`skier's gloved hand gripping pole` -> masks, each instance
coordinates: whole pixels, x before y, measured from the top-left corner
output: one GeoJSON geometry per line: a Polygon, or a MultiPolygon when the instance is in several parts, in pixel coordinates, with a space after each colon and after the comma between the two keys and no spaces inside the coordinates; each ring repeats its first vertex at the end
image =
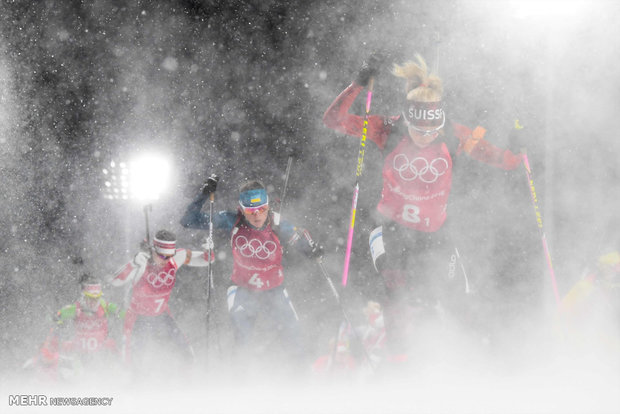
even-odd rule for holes
{"type": "Polygon", "coordinates": [[[350,225],[348,233],[343,272],[342,279],[342,285],[346,286],[348,278],[350,259],[352,247],[357,205],[360,185],[359,184],[363,166],[368,127],[368,119],[374,83],[374,77],[378,74],[381,57],[378,53],[369,58],[368,62],[364,63],[357,76],[355,82],[362,86],[367,86],[367,93],[362,133],[358,155],[358,159],[356,171],[356,179],[350,216],[350,225]]]}
{"type": "MultiPolygon", "coordinates": [[[[557,305],[559,306],[561,301],[552,262],[551,257],[543,227],[542,217],[540,209],[538,205],[538,201],[534,184],[530,164],[525,149],[522,149],[523,161],[530,191],[532,201],[536,218],[538,230],[542,242],[543,248],[549,271],[552,286],[557,305]]],[[[515,128],[519,127],[518,120],[515,123],[515,128]]]]}

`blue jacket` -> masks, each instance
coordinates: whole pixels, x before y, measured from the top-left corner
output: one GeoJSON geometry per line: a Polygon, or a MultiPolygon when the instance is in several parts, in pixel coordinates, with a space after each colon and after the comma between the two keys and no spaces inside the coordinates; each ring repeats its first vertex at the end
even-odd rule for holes
{"type": "MultiPolygon", "coordinates": [[[[271,212],[265,226],[271,219],[271,224],[283,245],[294,245],[301,251],[307,254],[311,253],[312,247],[308,241],[303,236],[304,228],[297,228],[287,221],[281,220],[279,226],[273,225],[273,217],[275,213],[271,212]],[[303,239],[302,243],[297,242],[303,239]]],[[[210,218],[209,213],[201,211],[204,204],[208,199],[208,196],[200,194],[188,206],[180,222],[183,227],[208,230],[210,218]]],[[[213,223],[213,228],[230,232],[239,221],[245,222],[248,226],[254,227],[246,221],[240,210],[235,211],[231,210],[224,210],[214,214],[212,219],[213,223]]]]}

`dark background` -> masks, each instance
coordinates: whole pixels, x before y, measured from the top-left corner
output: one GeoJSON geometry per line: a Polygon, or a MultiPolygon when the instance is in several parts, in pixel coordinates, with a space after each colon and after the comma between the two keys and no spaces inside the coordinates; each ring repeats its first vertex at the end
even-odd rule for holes
{"type": "MultiPolygon", "coordinates": [[[[386,65],[375,84],[371,113],[396,115],[403,90],[402,82],[389,73],[392,62],[402,63],[420,53],[444,80],[448,116],[470,126],[484,125],[493,144],[516,151],[527,147],[560,290],[563,295],[604,248],[617,244],[619,145],[615,127],[618,111],[618,5],[603,0],[586,7],[581,2],[435,1],[249,1],[98,1],[7,1],[2,3],[0,57],[1,239],[2,367],[12,371],[34,353],[46,334],[50,315],[78,296],[77,279],[86,270],[104,279],[132,257],[144,235],[143,205],[102,198],[104,167],[151,150],[166,154],[173,165],[172,185],[153,207],[151,226],[176,231],[180,246],[198,249],[205,232],[181,229],[177,222],[201,183],[213,171],[220,176],[215,209],[235,209],[238,185],[246,178],[261,178],[276,199],[281,194],[288,156],[294,156],[283,216],[309,230],[327,249],[326,265],[336,283],[340,280],[359,142],[324,128],[320,117],[336,95],[350,83],[364,59],[376,49],[387,53],[386,65]],[[536,5],[556,4],[548,14],[529,14],[519,7],[536,5]],[[519,136],[512,134],[514,119],[526,126],[519,136]]],[[[476,291],[476,306],[482,311],[477,326],[489,335],[514,328],[518,332],[548,310],[553,298],[524,170],[505,172],[461,158],[456,163],[450,211],[455,237],[476,291]]],[[[339,320],[338,310],[316,264],[297,258],[289,260],[288,285],[308,334],[311,351],[318,354],[339,320]]],[[[380,156],[371,145],[366,156],[350,281],[343,298],[355,321],[362,317],[359,310],[365,300],[380,298],[381,288],[367,255],[366,240],[372,195],[365,191],[380,171],[380,156]]],[[[181,269],[170,306],[198,351],[205,349],[203,270],[181,269]]],[[[223,294],[228,278],[227,238],[219,235],[217,320],[226,326],[223,294]]],[[[107,286],[105,296],[120,302],[120,295],[107,286]]],[[[355,110],[363,112],[361,96],[355,110]]]]}

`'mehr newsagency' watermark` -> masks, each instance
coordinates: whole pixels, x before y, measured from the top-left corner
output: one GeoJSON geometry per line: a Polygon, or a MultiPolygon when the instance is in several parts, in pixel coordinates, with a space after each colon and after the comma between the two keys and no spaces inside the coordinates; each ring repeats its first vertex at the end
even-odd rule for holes
{"type": "Polygon", "coordinates": [[[112,406],[113,397],[49,397],[45,395],[40,395],[27,394],[23,395],[8,395],[8,402],[9,406],[112,406]]]}

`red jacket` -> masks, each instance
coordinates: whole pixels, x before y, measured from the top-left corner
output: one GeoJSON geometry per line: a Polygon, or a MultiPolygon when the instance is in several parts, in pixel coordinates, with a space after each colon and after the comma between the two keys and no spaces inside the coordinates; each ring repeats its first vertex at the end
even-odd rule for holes
{"type": "MultiPolygon", "coordinates": [[[[474,159],[506,170],[515,169],[522,161],[522,156],[514,154],[508,150],[501,150],[483,139],[485,132],[484,128],[478,126],[473,130],[461,124],[452,124],[453,137],[449,137],[441,135],[427,147],[421,148],[414,144],[407,133],[394,135],[400,116],[388,116],[369,115],[366,138],[374,142],[381,150],[389,148],[389,153],[385,156],[383,170],[383,189],[377,209],[382,215],[404,226],[423,232],[436,232],[446,220],[446,209],[452,181],[452,159],[446,144],[449,139],[457,139],[458,146],[456,154],[464,152],[474,159]],[[394,148],[387,143],[396,143],[394,148]]],[[[361,137],[364,118],[349,113],[350,107],[363,88],[353,83],[338,96],[325,112],[323,119],[326,126],[344,134],[361,137]]]]}

